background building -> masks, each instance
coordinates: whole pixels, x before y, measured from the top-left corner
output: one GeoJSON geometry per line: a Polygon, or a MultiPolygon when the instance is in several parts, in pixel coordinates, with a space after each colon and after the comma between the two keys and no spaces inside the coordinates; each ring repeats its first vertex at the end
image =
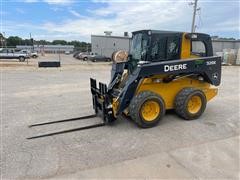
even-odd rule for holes
{"type": "Polygon", "coordinates": [[[131,39],[126,32],[125,34],[124,32],[125,36],[112,36],[108,34],[109,35],[91,35],[91,38],[92,52],[100,55],[104,55],[108,57],[112,57],[111,56],[114,51],[121,50],[123,50],[128,52],[130,47],[131,39]]]}
{"type": "Polygon", "coordinates": [[[212,41],[213,45],[213,50],[215,55],[217,51],[218,52],[223,52],[225,48],[226,49],[233,49],[237,51],[240,47],[240,40],[227,40],[217,39],[213,39],[212,41]]]}

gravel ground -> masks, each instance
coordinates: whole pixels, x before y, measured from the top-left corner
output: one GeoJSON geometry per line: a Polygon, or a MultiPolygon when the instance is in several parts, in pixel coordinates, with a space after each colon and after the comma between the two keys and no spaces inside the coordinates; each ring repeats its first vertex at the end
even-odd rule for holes
{"type": "Polygon", "coordinates": [[[195,121],[184,121],[171,112],[167,113],[159,125],[150,129],[141,129],[131,122],[123,118],[119,118],[113,125],[99,128],[33,140],[26,140],[27,137],[43,133],[97,123],[101,120],[97,118],[54,125],[49,125],[45,127],[28,128],[29,124],[45,121],[50,121],[86,115],[93,112],[91,105],[91,97],[89,89],[89,78],[93,77],[103,82],[109,81],[111,67],[105,63],[99,63],[95,64],[64,58],[63,62],[64,66],[60,68],[39,69],[35,66],[40,59],[32,59],[31,66],[16,64],[19,62],[1,62],[1,102],[2,106],[1,129],[1,178],[6,179],[56,179],[105,178],[152,178],[213,178],[217,179],[222,178],[238,179],[239,173],[239,67],[223,67],[223,77],[218,96],[208,104],[206,111],[201,118],[195,121]],[[2,64],[15,64],[10,67],[2,64]]]}

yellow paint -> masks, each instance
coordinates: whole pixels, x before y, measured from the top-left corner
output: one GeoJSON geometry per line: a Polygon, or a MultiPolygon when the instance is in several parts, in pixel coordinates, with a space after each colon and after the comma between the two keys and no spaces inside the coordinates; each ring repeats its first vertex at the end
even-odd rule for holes
{"type": "Polygon", "coordinates": [[[142,116],[142,118],[146,121],[150,121],[148,122],[155,120],[158,116],[160,112],[160,107],[159,103],[153,100],[147,100],[141,107],[140,112],[142,116]]]}
{"type": "Polygon", "coordinates": [[[191,43],[190,39],[188,39],[185,37],[186,33],[183,33],[182,39],[181,50],[181,57],[179,58],[184,59],[190,58],[191,54],[191,43]]]}
{"type": "Polygon", "coordinates": [[[191,87],[202,90],[204,93],[208,102],[210,100],[215,96],[216,96],[218,91],[216,87],[211,85],[208,83],[200,81],[196,79],[188,78],[180,78],[176,80],[172,81],[168,83],[158,82],[162,80],[163,76],[159,75],[158,76],[154,76],[150,78],[145,78],[138,87],[138,88],[135,95],[143,91],[151,91],[155,93],[160,95],[163,99],[165,103],[165,108],[168,109],[173,109],[174,107],[174,101],[176,96],[182,89],[187,87],[191,87]]]}
{"type": "Polygon", "coordinates": [[[202,106],[202,101],[200,97],[196,95],[194,96],[192,96],[189,100],[187,106],[188,111],[192,114],[194,114],[198,113],[202,106]]]}
{"type": "Polygon", "coordinates": [[[192,54],[191,53],[191,40],[186,38],[185,35],[188,33],[183,33],[182,39],[181,50],[181,55],[180,59],[196,58],[200,57],[199,56],[192,54]]]}
{"type": "Polygon", "coordinates": [[[114,117],[116,117],[116,113],[118,108],[119,102],[117,98],[113,98],[112,105],[113,113],[114,117]]]}

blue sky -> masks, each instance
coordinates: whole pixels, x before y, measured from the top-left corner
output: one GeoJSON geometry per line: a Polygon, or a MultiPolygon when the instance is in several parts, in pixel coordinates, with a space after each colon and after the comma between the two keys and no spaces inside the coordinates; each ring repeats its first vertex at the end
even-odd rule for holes
{"type": "MultiPolygon", "coordinates": [[[[103,34],[104,31],[109,30],[113,31],[113,35],[123,35],[124,30],[130,32],[142,29],[151,29],[183,31],[190,31],[192,18],[192,8],[189,4],[191,0],[140,0],[94,0],[90,1],[86,0],[20,0],[16,1],[10,0],[1,0],[1,31],[7,36],[17,35],[28,39],[30,31],[34,39],[42,39],[51,40],[58,39],[71,40],[90,41],[90,34],[103,34]]],[[[223,37],[229,37],[240,38],[239,31],[239,10],[240,5],[238,0],[199,0],[199,7],[202,9],[198,10],[196,22],[198,32],[202,32],[223,37]]]]}

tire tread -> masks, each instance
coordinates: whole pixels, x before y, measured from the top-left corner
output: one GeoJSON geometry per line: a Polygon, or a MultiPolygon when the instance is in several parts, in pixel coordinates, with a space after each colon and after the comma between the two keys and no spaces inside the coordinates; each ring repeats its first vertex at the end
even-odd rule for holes
{"type": "Polygon", "coordinates": [[[200,90],[193,88],[185,88],[181,90],[177,95],[175,101],[175,111],[177,114],[178,115],[186,120],[191,120],[195,119],[201,115],[204,110],[205,110],[206,104],[206,99],[205,102],[201,102],[204,103],[203,108],[201,111],[200,115],[199,115],[195,118],[190,117],[186,109],[186,101],[189,95],[193,94],[194,92],[199,91],[204,97],[205,99],[205,97],[204,93],[200,90]]]}
{"type": "MultiPolygon", "coordinates": [[[[138,126],[143,128],[147,128],[155,126],[158,122],[159,121],[157,121],[151,125],[148,125],[142,122],[141,118],[139,118],[139,105],[145,98],[150,97],[156,97],[160,98],[164,106],[164,102],[161,97],[154,93],[150,91],[144,91],[138,94],[139,95],[134,96],[129,106],[129,110],[130,114],[131,117],[138,126]]],[[[164,108],[160,110],[163,112],[161,112],[162,114],[159,119],[165,114],[165,106],[164,108]]]]}

